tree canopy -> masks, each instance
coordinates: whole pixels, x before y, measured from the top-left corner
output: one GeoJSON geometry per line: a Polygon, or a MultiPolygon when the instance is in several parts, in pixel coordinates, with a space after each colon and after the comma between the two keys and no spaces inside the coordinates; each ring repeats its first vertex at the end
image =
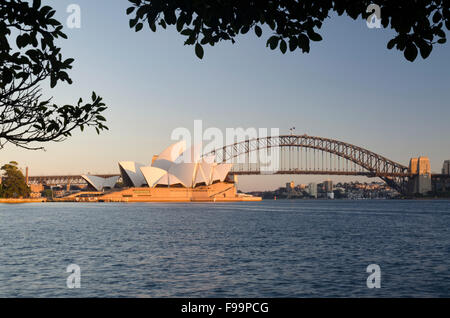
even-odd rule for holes
{"type": "Polygon", "coordinates": [[[95,127],[97,133],[108,128],[104,125],[105,119],[101,114],[106,108],[101,97],[92,92],[92,102],[84,104],[81,97],[75,106],[69,105],[59,106],[51,102],[52,98],[43,98],[40,86],[48,80],[52,89],[60,82],[73,83],[67,72],[71,68],[74,58],[63,59],[61,49],[55,43],[58,38],[68,38],[62,31],[63,27],[60,22],[53,18],[55,11],[48,5],[42,6],[40,0],[29,1],[17,0],[1,0],[0,5],[0,149],[8,142],[27,149],[42,149],[34,144],[51,141],[61,141],[70,136],[72,131],[77,128],[83,130],[85,126],[95,127]]]}
{"type": "Polygon", "coordinates": [[[8,164],[4,164],[1,168],[4,172],[3,179],[0,186],[0,197],[5,198],[11,198],[28,197],[30,194],[30,189],[26,183],[23,173],[19,170],[17,162],[12,161],[8,164]]]}
{"type": "MultiPolygon", "coordinates": [[[[271,29],[266,46],[273,50],[278,48],[284,54],[288,50],[293,51],[298,49],[309,54],[311,41],[322,41],[319,31],[325,21],[333,11],[339,15],[345,14],[355,20],[359,18],[366,19],[374,13],[374,9],[367,11],[372,1],[326,0],[318,1],[308,0],[163,0],[128,0],[133,4],[127,9],[127,14],[132,15],[129,26],[139,32],[146,24],[154,33],[159,26],[165,29],[168,25],[174,25],[179,33],[186,37],[185,45],[194,45],[196,55],[202,59],[204,54],[203,45],[213,45],[221,41],[230,41],[234,44],[236,36],[253,31],[260,38],[263,32],[262,26],[266,25],[271,29]]],[[[396,48],[404,53],[404,57],[411,62],[415,60],[419,52],[423,59],[428,58],[435,44],[442,44],[446,42],[446,35],[444,29],[450,30],[450,0],[376,0],[376,5],[380,7],[382,27],[394,29],[396,35],[387,44],[388,49],[396,48]]]]}

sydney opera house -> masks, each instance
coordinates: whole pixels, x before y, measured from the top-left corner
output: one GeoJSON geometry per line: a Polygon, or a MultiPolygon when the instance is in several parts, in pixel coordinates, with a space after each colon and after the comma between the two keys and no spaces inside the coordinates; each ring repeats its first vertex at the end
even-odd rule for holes
{"type": "Polygon", "coordinates": [[[201,156],[201,145],[187,148],[184,140],[170,146],[158,155],[154,156],[150,166],[130,161],[119,162],[120,176],[105,178],[89,175],[83,176],[97,201],[110,202],[197,202],[238,201],[251,201],[260,200],[260,198],[237,193],[234,179],[228,176],[233,164],[223,163],[216,163],[213,156],[207,157],[201,156]],[[115,187],[121,176],[122,182],[121,188],[115,187]]]}

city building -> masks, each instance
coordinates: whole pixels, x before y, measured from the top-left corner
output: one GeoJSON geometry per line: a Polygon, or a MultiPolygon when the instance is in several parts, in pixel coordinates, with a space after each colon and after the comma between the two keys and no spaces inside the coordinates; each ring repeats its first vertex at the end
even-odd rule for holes
{"type": "Polygon", "coordinates": [[[30,189],[30,198],[39,198],[43,195],[40,194],[44,191],[44,186],[41,184],[31,184],[29,185],[30,189]]]}
{"type": "Polygon", "coordinates": [[[56,187],[52,189],[53,193],[53,196],[56,198],[60,198],[64,197],[67,193],[66,189],[65,189],[61,187],[56,187]]]}
{"type": "Polygon", "coordinates": [[[430,158],[421,156],[422,157],[415,158],[411,158],[409,167],[411,172],[411,173],[415,174],[424,175],[430,175],[431,173],[431,168],[429,159],[430,158]]]}
{"type": "Polygon", "coordinates": [[[429,158],[421,156],[417,158],[411,158],[409,166],[410,172],[415,175],[410,180],[408,185],[410,194],[426,194],[432,190],[431,175],[431,168],[429,158]]]}
{"type": "Polygon", "coordinates": [[[333,181],[331,180],[327,180],[323,182],[324,186],[324,191],[327,193],[333,192],[333,181]]]}
{"type": "Polygon", "coordinates": [[[446,175],[450,175],[450,160],[445,160],[443,164],[442,173],[442,174],[446,175]]]}
{"type": "Polygon", "coordinates": [[[307,193],[312,197],[317,198],[317,184],[315,183],[309,183],[307,189],[307,193]]]}

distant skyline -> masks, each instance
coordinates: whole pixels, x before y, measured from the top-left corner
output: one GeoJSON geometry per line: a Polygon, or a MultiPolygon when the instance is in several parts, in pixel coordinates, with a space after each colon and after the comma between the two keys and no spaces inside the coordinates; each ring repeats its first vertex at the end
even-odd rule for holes
{"type": "MultiPolygon", "coordinates": [[[[450,159],[450,89],[450,48],[448,44],[436,45],[428,59],[424,60],[420,57],[413,63],[406,61],[399,50],[387,50],[386,45],[393,34],[391,30],[367,28],[365,20],[334,16],[326,21],[320,31],[324,41],[311,43],[311,53],[289,52],[284,55],[265,47],[265,42],[271,34],[266,28],[260,40],[251,32],[238,38],[236,44],[222,43],[213,47],[206,46],[203,61],[196,58],[193,46],[183,46],[184,37],[178,34],[173,27],[153,33],[147,28],[137,34],[130,29],[125,11],[129,4],[127,0],[114,1],[100,0],[94,1],[80,0],[75,2],[81,7],[81,29],[64,29],[69,38],[60,42],[64,58],[75,57],[74,69],[70,72],[74,85],[61,84],[51,91],[48,84],[43,89],[45,96],[54,96],[54,102],[74,104],[80,96],[87,100],[93,90],[102,97],[109,108],[105,113],[110,131],[97,136],[94,131],[77,132],[65,142],[44,144],[46,151],[27,151],[9,145],[1,150],[1,163],[17,160],[21,167],[28,166],[32,175],[99,173],[118,173],[117,161],[131,160],[148,164],[154,156],[171,143],[170,135],[177,126],[193,129],[194,120],[201,119],[206,127],[218,127],[224,131],[229,127],[279,128],[282,134],[289,134],[289,128],[295,126],[297,133],[333,138],[363,147],[408,166],[409,158],[422,155],[430,157],[432,172],[440,172],[444,160],[450,159]]],[[[321,182],[328,176],[272,176],[268,177],[240,177],[239,188],[245,191],[274,189],[292,180],[298,183],[321,182]]],[[[52,0],[46,2],[57,10],[56,18],[65,23],[67,16],[66,7],[74,1],[52,0]]],[[[348,181],[356,179],[339,177],[330,179],[348,181]]],[[[358,178],[370,182],[377,179],[358,178]]]]}

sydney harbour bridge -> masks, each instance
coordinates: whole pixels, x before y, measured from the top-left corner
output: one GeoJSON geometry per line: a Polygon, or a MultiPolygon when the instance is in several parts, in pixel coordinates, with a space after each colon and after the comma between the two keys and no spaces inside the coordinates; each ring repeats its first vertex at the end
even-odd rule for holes
{"type": "MultiPolygon", "coordinates": [[[[371,151],[348,143],[332,139],[305,135],[282,135],[251,139],[235,143],[213,151],[204,156],[214,155],[217,162],[223,162],[234,163],[230,174],[239,175],[268,175],[272,174],[285,175],[304,175],[365,176],[371,178],[379,178],[383,180],[392,188],[403,194],[407,193],[408,183],[417,176],[410,171],[408,166],[403,165],[371,151]],[[273,159],[275,155],[277,163],[271,167],[267,166],[266,158],[262,159],[261,154],[265,152],[270,154],[273,159]]],[[[84,180],[78,175],[73,176],[39,176],[29,177],[29,183],[40,183],[48,185],[83,184],[84,180]]],[[[109,177],[114,175],[98,175],[104,177],[109,177]]]]}
{"type": "MultiPolygon", "coordinates": [[[[385,181],[392,188],[402,193],[406,191],[408,178],[412,177],[408,167],[365,149],[345,142],[326,138],[304,135],[282,135],[273,137],[258,138],[235,143],[216,150],[210,153],[216,155],[216,162],[234,162],[232,173],[238,175],[280,174],[289,175],[302,174],[319,175],[333,175],[378,177],[385,181]],[[258,156],[263,150],[275,152],[279,158],[277,164],[271,164],[274,169],[267,167],[267,158],[260,160],[258,156]]],[[[273,153],[268,157],[273,157],[273,153]]]]}

